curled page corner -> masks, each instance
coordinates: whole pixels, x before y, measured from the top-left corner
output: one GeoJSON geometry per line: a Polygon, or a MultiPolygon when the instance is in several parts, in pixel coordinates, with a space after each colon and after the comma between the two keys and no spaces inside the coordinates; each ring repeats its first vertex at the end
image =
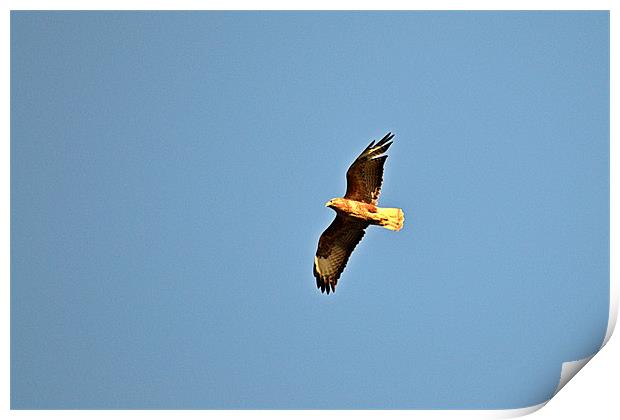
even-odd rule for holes
{"type": "Polygon", "coordinates": [[[565,362],[562,365],[559,382],[551,398],[541,403],[531,406],[518,409],[500,410],[495,413],[495,418],[512,418],[524,416],[532,413],[543,407],[586,365],[607,343],[612,335],[616,325],[618,314],[618,287],[615,275],[610,277],[610,294],[609,315],[607,327],[604,339],[599,349],[590,356],[577,360],[565,362]]]}
{"type": "Polygon", "coordinates": [[[579,360],[564,362],[562,365],[559,382],[551,398],[541,403],[532,406],[516,409],[498,411],[496,416],[493,418],[512,418],[524,416],[532,413],[542,408],[591,360],[596,353],[595,354],[579,360]]]}
{"type": "Polygon", "coordinates": [[[613,275],[610,279],[610,292],[609,315],[605,336],[601,345],[597,351],[590,356],[577,360],[565,362],[562,365],[559,383],[556,388],[553,395],[554,396],[592,359],[607,343],[613,333],[617,321],[618,311],[618,290],[617,283],[613,275]]]}
{"type": "Polygon", "coordinates": [[[594,357],[595,354],[579,360],[564,362],[562,365],[559,383],[558,384],[554,392],[555,396],[581,369],[594,357]]]}

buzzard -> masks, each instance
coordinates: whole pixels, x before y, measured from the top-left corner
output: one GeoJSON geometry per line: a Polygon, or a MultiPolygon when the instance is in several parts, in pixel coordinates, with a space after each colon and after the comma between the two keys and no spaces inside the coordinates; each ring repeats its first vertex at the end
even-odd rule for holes
{"type": "Polygon", "coordinates": [[[392,144],[393,134],[388,133],[377,143],[373,140],[357,158],[349,168],[346,175],[347,181],[347,189],[343,198],[334,198],[326,203],[326,207],[332,208],[336,213],[336,217],[320,237],[314,261],[313,271],[317,286],[322,292],[334,292],[339,278],[344,269],[351,254],[364,235],[366,228],[370,225],[379,225],[391,230],[398,231],[403,227],[404,217],[402,209],[396,208],[380,208],[376,206],[380,192],[383,176],[383,168],[387,158],[384,154],[392,144]]]}

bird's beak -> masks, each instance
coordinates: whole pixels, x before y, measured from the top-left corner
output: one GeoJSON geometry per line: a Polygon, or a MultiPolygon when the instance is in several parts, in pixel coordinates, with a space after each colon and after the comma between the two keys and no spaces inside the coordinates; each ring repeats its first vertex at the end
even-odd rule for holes
{"type": "Polygon", "coordinates": [[[332,201],[331,200],[325,203],[325,207],[329,207],[331,205],[332,201]]]}

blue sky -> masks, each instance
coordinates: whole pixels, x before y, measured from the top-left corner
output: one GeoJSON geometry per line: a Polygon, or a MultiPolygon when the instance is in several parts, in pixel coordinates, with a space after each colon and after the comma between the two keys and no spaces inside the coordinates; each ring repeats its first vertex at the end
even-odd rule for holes
{"type": "Polygon", "coordinates": [[[221,13],[11,12],[11,407],[22,408],[515,408],[539,403],[553,395],[562,362],[590,355],[601,344],[608,318],[609,256],[609,16],[607,12],[467,13],[221,13]],[[368,143],[390,131],[397,134],[387,161],[380,204],[405,210],[406,225],[399,233],[371,227],[353,255],[333,296],[317,292],[311,268],[318,237],[334,217],[323,203],[344,193],[346,168],[368,143]]]}

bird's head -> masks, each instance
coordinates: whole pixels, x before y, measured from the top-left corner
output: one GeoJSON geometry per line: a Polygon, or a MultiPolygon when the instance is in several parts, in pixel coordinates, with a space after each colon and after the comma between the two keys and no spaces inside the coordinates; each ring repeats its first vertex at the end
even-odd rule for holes
{"type": "Polygon", "coordinates": [[[335,209],[339,207],[340,200],[339,198],[335,198],[330,200],[324,205],[327,207],[331,207],[329,208],[335,209]]]}

